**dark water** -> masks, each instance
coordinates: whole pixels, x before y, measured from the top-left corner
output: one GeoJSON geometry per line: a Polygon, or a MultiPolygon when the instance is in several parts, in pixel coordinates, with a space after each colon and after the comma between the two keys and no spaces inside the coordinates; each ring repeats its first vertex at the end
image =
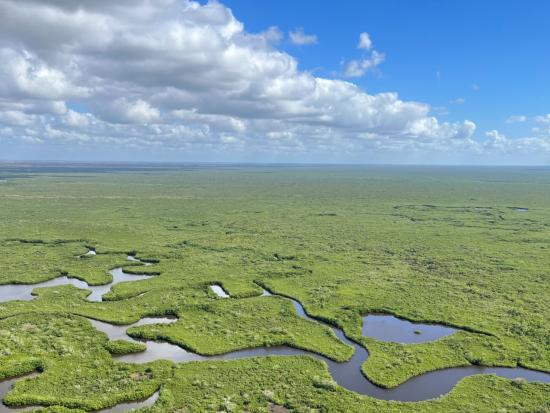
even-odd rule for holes
{"type": "MultiPolygon", "coordinates": [[[[23,377],[19,377],[8,380],[0,381],[0,396],[2,397],[9,391],[10,391],[13,385],[16,381],[23,380],[23,377]]],[[[13,409],[6,406],[2,403],[0,403],[0,413],[13,412],[19,412],[30,411],[36,409],[36,407],[31,407],[17,408],[13,409]]],[[[29,377],[30,376],[24,376],[29,377]]]]}
{"type": "Polygon", "coordinates": [[[159,391],[156,391],[153,395],[145,400],[141,401],[126,403],[122,403],[117,405],[110,408],[100,410],[99,412],[104,413],[108,413],[127,412],[146,407],[151,406],[156,402],[159,397],[159,391]]]}
{"type": "MultiPolygon", "coordinates": [[[[416,401],[430,399],[449,392],[462,378],[476,374],[495,374],[499,376],[513,379],[519,377],[532,381],[550,382],[550,374],[519,368],[491,368],[476,366],[450,368],[427,373],[413,378],[393,389],[384,389],[377,386],[368,381],[361,372],[360,368],[369,356],[366,349],[346,337],[340,329],[329,326],[340,340],[354,348],[354,353],[351,359],[345,363],[336,362],[325,357],[303,350],[280,346],[276,347],[247,349],[216,356],[204,356],[186,350],[180,347],[166,342],[144,341],[148,348],[144,352],[120,356],[116,360],[133,363],[143,363],[161,359],[167,359],[177,362],[182,362],[212,360],[234,360],[248,357],[271,356],[287,356],[306,355],[315,357],[327,363],[330,372],[335,381],[341,386],[358,393],[385,400],[416,401]]],[[[106,333],[111,339],[118,339],[125,338],[126,329],[138,325],[141,321],[130,326],[116,326],[106,323],[92,321],[95,327],[106,333]]],[[[320,322],[307,315],[299,302],[289,299],[294,305],[297,315],[313,322],[320,322]]],[[[173,319],[158,319],[150,318],[143,324],[148,324],[173,322],[173,319]]],[[[273,295],[264,290],[264,297],[273,295]]],[[[404,321],[397,319],[400,323],[404,321]]]]}
{"type": "MultiPolygon", "coordinates": [[[[126,273],[120,268],[116,268],[110,271],[112,277],[112,282],[110,283],[98,286],[90,286],[85,282],[74,278],[70,278],[66,276],[61,276],[44,282],[33,284],[18,284],[0,285],[0,302],[15,300],[22,300],[29,301],[36,297],[31,292],[36,288],[52,287],[69,284],[81,289],[91,290],[90,295],[86,298],[90,301],[98,302],[102,300],[102,296],[110,291],[112,286],[119,283],[129,281],[136,281],[150,278],[152,275],[140,274],[130,274],[126,273]]],[[[132,256],[128,256],[129,261],[140,261],[132,256]]],[[[93,250],[89,250],[87,255],[94,255],[97,253],[93,250]]],[[[150,265],[150,263],[142,263],[145,265],[150,265]]]]}
{"type": "Polygon", "coordinates": [[[103,332],[108,336],[110,340],[124,340],[134,342],[138,342],[126,334],[126,330],[132,327],[155,324],[170,324],[176,322],[178,318],[162,317],[147,317],[141,319],[137,322],[130,325],[119,326],[104,322],[96,320],[90,319],[89,320],[96,329],[103,332]]]}
{"type": "MultiPolygon", "coordinates": [[[[81,289],[87,289],[93,292],[86,298],[90,301],[100,302],[104,294],[110,291],[112,285],[122,282],[129,281],[135,281],[150,278],[150,275],[140,274],[135,275],[126,273],[120,268],[115,268],[109,272],[113,278],[111,283],[99,286],[90,286],[85,282],[77,279],[64,276],[40,283],[27,285],[0,285],[0,302],[15,300],[31,300],[36,297],[30,293],[36,288],[52,287],[69,284],[81,289]]],[[[144,401],[120,404],[108,409],[101,410],[101,412],[123,412],[154,404],[159,395],[157,391],[151,397],[144,401]]],[[[177,321],[176,319],[166,318],[143,318],[133,325],[137,326],[156,323],[168,323],[177,321]]],[[[14,382],[23,379],[19,377],[13,379],[0,381],[0,399],[11,389],[14,382]]],[[[37,407],[11,408],[0,402],[0,413],[5,412],[22,412],[37,409],[37,407]]],[[[118,337],[111,339],[125,339],[129,341],[134,341],[126,335],[125,330],[120,333],[118,337]]],[[[127,260],[135,262],[141,262],[137,257],[129,255],[127,260]]],[[[96,251],[92,248],[84,255],[96,255],[96,251]]],[[[107,324],[92,320],[92,324],[97,323],[96,329],[102,330],[98,324],[107,324]]],[[[142,262],[145,266],[152,265],[147,262],[142,262]]],[[[30,377],[35,373],[32,373],[24,377],[30,377]]]]}
{"type": "MultiPolygon", "coordinates": [[[[462,378],[477,374],[492,374],[511,379],[520,377],[530,381],[550,383],[550,374],[521,368],[510,368],[473,366],[450,368],[430,372],[413,378],[395,388],[385,389],[376,386],[363,376],[360,369],[368,357],[368,352],[364,347],[347,338],[341,329],[328,325],[341,341],[355,349],[351,359],[342,363],[331,360],[323,356],[306,351],[283,346],[240,350],[218,356],[203,356],[166,342],[143,341],[147,347],[147,351],[115,357],[119,361],[134,363],[143,363],[160,359],[165,359],[178,362],[213,360],[234,360],[248,357],[271,356],[286,356],[307,355],[320,359],[326,363],[333,378],[339,385],[349,390],[383,400],[418,401],[434,398],[449,392],[462,378]]],[[[377,318],[375,322],[367,315],[363,330],[369,322],[368,333],[387,338],[404,337],[411,333],[411,328],[423,330],[425,342],[429,337],[439,338],[444,331],[446,335],[452,333],[447,327],[411,323],[393,317],[377,318]]],[[[152,324],[169,324],[178,320],[171,318],[145,318],[131,325],[118,326],[95,320],[89,320],[95,328],[105,333],[112,340],[124,339],[130,341],[137,341],[126,335],[126,330],[131,327],[152,324]]],[[[120,412],[153,405],[158,397],[158,391],[148,399],[131,403],[119,404],[102,412],[120,412]]],[[[300,303],[287,297],[292,303],[298,316],[310,321],[327,325],[320,321],[309,317],[300,303]]],[[[0,396],[4,396],[16,379],[0,382],[0,396]]],[[[0,412],[8,412],[14,410],[1,405],[0,412]]],[[[268,297],[274,294],[264,290],[262,295],[268,297]]],[[[121,269],[117,269],[112,272],[125,276],[121,269]]],[[[222,297],[227,298],[227,294],[222,288],[222,297]]]]}
{"type": "Polygon", "coordinates": [[[457,331],[456,329],[436,324],[426,324],[414,323],[390,315],[372,314],[363,318],[362,335],[367,336],[382,341],[404,343],[420,343],[435,340],[449,335],[457,331]]]}

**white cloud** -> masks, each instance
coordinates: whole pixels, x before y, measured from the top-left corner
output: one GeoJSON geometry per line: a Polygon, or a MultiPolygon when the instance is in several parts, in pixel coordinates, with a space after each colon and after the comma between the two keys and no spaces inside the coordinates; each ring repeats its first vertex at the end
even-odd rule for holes
{"type": "Polygon", "coordinates": [[[369,50],[372,48],[372,42],[370,38],[370,35],[366,32],[361,32],[359,38],[359,42],[357,47],[360,49],[369,50]]]}
{"type": "Polygon", "coordinates": [[[88,92],[87,88],[73,85],[62,71],[50,66],[39,58],[33,53],[26,50],[14,50],[10,48],[2,48],[0,51],[0,61],[3,63],[0,66],[0,91],[4,97],[32,98],[54,100],[78,96],[85,96],[88,92]]]}
{"type": "Polygon", "coordinates": [[[109,109],[109,112],[102,115],[113,122],[130,123],[150,123],[159,120],[160,116],[160,111],[142,99],[138,99],[134,101],[130,101],[123,97],[122,97],[115,100],[109,109]]]}
{"type": "Polygon", "coordinates": [[[534,129],[535,132],[541,133],[545,135],[550,137],[550,114],[545,114],[547,115],[543,115],[535,117],[535,121],[539,124],[539,127],[535,128],[534,129]]]}
{"type": "MultiPolygon", "coordinates": [[[[35,138],[45,142],[62,142],[78,145],[102,145],[110,150],[117,145],[134,148],[160,148],[166,150],[222,152],[245,147],[255,153],[278,154],[282,157],[298,154],[366,153],[379,151],[398,152],[420,150],[450,150],[476,146],[472,139],[476,126],[472,121],[442,122],[432,116],[430,104],[401,100],[396,93],[369,94],[351,82],[324,78],[299,70],[297,59],[273,46],[283,36],[276,27],[260,33],[248,33],[227,7],[216,1],[204,5],[186,0],[123,0],[119,2],[72,0],[0,0],[0,14],[11,16],[8,23],[0,25],[0,46],[3,64],[0,68],[0,130],[3,141],[20,142],[35,138]],[[86,108],[85,114],[71,110],[75,102],[86,108]]],[[[363,42],[366,55],[350,62],[345,69],[348,76],[361,76],[384,61],[385,56],[363,42]]]]}
{"type": "Polygon", "coordinates": [[[63,120],[66,125],[74,127],[85,127],[90,125],[91,120],[93,117],[89,114],[83,114],[72,110],[68,110],[63,116],[63,120]]]}
{"type": "Polygon", "coordinates": [[[385,58],[385,53],[380,53],[374,50],[370,56],[364,59],[360,60],[351,60],[346,66],[345,71],[345,75],[349,77],[362,77],[367,71],[376,67],[380,64],[384,62],[385,58]]]}
{"type": "Polygon", "coordinates": [[[24,126],[31,125],[32,121],[31,117],[23,112],[15,110],[8,110],[6,111],[0,112],[0,123],[5,125],[16,126],[24,126]]]}
{"type": "MultiPolygon", "coordinates": [[[[366,54],[360,59],[354,59],[345,64],[344,75],[348,77],[360,77],[364,76],[366,72],[375,68],[385,61],[385,54],[374,50],[370,54],[366,54]]],[[[369,35],[367,32],[361,32],[359,38],[358,49],[366,50],[367,51],[372,49],[373,45],[369,35]]]]}
{"type": "Polygon", "coordinates": [[[491,142],[500,144],[506,142],[507,140],[506,136],[502,134],[497,130],[491,130],[485,133],[485,135],[489,138],[491,142]]]}
{"type": "Polygon", "coordinates": [[[461,124],[455,123],[439,123],[435,117],[428,117],[417,120],[411,123],[408,131],[412,136],[427,139],[470,139],[473,135],[476,129],[476,124],[470,121],[465,121],[461,124]]]}
{"type": "Polygon", "coordinates": [[[267,30],[261,33],[260,32],[260,36],[264,38],[267,41],[273,43],[278,43],[282,40],[284,36],[280,29],[276,26],[270,26],[267,30]]]}
{"type": "Polygon", "coordinates": [[[497,130],[491,130],[485,133],[485,134],[488,139],[483,143],[484,152],[488,154],[502,154],[510,156],[524,155],[531,156],[538,156],[546,154],[550,154],[550,139],[542,136],[535,137],[517,138],[513,139],[509,138],[497,130]]]}
{"type": "Polygon", "coordinates": [[[509,138],[497,130],[492,129],[484,134],[488,138],[483,144],[483,150],[485,154],[492,155],[499,154],[509,156],[527,155],[528,157],[550,155],[550,141],[549,137],[539,136],[513,139],[509,138]]]}
{"type": "Polygon", "coordinates": [[[316,35],[309,35],[305,34],[303,28],[299,27],[289,32],[289,36],[292,43],[296,45],[309,45],[318,43],[318,39],[316,35]]]}
{"type": "Polygon", "coordinates": [[[524,115],[513,115],[508,118],[507,117],[506,123],[510,124],[513,123],[522,123],[527,121],[527,117],[524,115]]]}

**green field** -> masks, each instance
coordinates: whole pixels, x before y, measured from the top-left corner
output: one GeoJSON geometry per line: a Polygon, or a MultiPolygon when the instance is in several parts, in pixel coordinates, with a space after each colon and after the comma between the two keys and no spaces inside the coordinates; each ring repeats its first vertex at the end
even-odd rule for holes
{"type": "Polygon", "coordinates": [[[371,355],[361,369],[371,381],[383,387],[394,387],[412,377],[441,368],[470,365],[521,366],[550,373],[550,168],[366,167],[308,167],[230,166],[105,169],[0,166],[0,220],[0,285],[34,283],[66,274],[94,285],[110,282],[109,270],[119,266],[156,275],[146,280],[117,284],[101,303],[88,302],[85,292],[68,285],[37,290],[35,300],[0,302],[0,380],[40,369],[41,375],[19,381],[3,401],[9,405],[44,405],[57,412],[90,411],[148,397],[160,388],[160,399],[145,412],[256,412],[279,411],[314,412],[550,412],[550,385],[509,380],[488,375],[467,377],[451,393],[438,399],[413,403],[389,402],[361,396],[335,385],[322,361],[305,356],[177,363],[160,360],[143,365],[117,362],[111,355],[140,350],[122,342],[111,342],[92,327],[87,317],[117,324],[129,324],[147,316],[175,315],[180,319],[174,325],[138,327],[130,331],[136,336],[166,340],[201,354],[221,354],[240,349],[283,344],[312,351],[338,361],[351,357],[351,348],[338,340],[328,328],[297,317],[288,301],[278,297],[262,298],[260,285],[301,302],[309,314],[343,328],[347,336],[363,344],[371,355]],[[388,343],[361,336],[361,316],[381,312],[414,321],[440,323],[465,330],[440,340],[421,344],[388,343]],[[219,300],[207,286],[220,283],[232,298],[219,300]],[[155,263],[148,267],[125,260],[128,252],[155,263]],[[90,248],[99,254],[80,258],[90,248]]]}

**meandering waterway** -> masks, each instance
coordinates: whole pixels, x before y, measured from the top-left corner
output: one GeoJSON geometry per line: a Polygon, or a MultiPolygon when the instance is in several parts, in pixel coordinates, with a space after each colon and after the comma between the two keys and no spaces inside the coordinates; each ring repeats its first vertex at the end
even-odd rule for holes
{"type": "MultiPolygon", "coordinates": [[[[107,284],[96,286],[91,286],[84,281],[63,275],[46,281],[34,284],[14,284],[0,285],[0,302],[4,302],[14,300],[20,300],[29,301],[37,297],[31,293],[34,289],[39,288],[53,287],[63,285],[72,285],[80,289],[90,290],[91,292],[86,300],[97,302],[102,301],[102,296],[110,291],[113,285],[123,282],[132,281],[137,281],[153,277],[147,274],[133,274],[125,273],[121,267],[109,271],[112,277],[112,281],[107,284]]],[[[128,255],[128,260],[133,262],[137,261],[146,266],[151,265],[149,262],[142,262],[133,256],[128,255]]],[[[90,249],[86,255],[96,255],[95,249],[90,249]]]]}
{"type": "MultiPolygon", "coordinates": [[[[383,400],[418,401],[434,398],[450,391],[462,378],[476,374],[492,374],[511,379],[520,377],[529,381],[536,381],[550,383],[550,374],[518,367],[514,368],[473,366],[449,368],[430,372],[414,377],[393,389],[384,389],[373,384],[359,370],[368,357],[368,352],[364,347],[346,337],[342,330],[307,315],[303,307],[298,301],[285,297],[292,303],[298,316],[310,321],[323,324],[329,327],[341,341],[354,348],[354,353],[350,360],[343,362],[337,362],[315,353],[284,346],[239,350],[222,355],[206,356],[194,353],[167,342],[141,341],[147,345],[146,351],[114,357],[120,361],[135,363],[143,363],[164,358],[178,363],[193,361],[220,360],[234,360],[248,357],[308,355],[320,359],[326,363],[333,378],[339,385],[349,390],[383,400]]],[[[439,325],[412,323],[392,315],[365,315],[363,322],[363,334],[382,340],[412,343],[434,340],[453,333],[455,329],[439,325]]],[[[125,281],[134,281],[149,278],[147,274],[135,275],[126,273],[120,268],[116,268],[111,271],[113,278],[111,283],[101,286],[90,286],[84,282],[73,278],[61,277],[35,285],[14,285],[0,286],[0,302],[15,299],[29,300],[33,298],[31,293],[34,288],[71,284],[78,288],[84,288],[93,291],[87,298],[91,301],[101,301],[101,297],[111,289],[112,285],[125,281]]],[[[175,318],[155,318],[147,317],[131,325],[119,326],[95,320],[89,320],[96,329],[102,331],[112,340],[124,339],[130,341],[137,341],[126,334],[127,328],[151,324],[167,324],[177,322],[175,318]]],[[[153,405],[159,396],[158,390],[147,400],[120,404],[101,412],[122,412],[132,409],[153,405]]],[[[0,398],[4,396],[11,388],[14,382],[22,378],[15,378],[0,382],[0,398]]],[[[215,294],[224,299],[231,297],[219,284],[209,286],[215,294]]],[[[28,408],[11,409],[0,403],[0,412],[24,411],[28,408]]],[[[262,295],[268,297],[274,294],[264,289],[262,295]]],[[[127,256],[130,261],[140,261],[133,256],[127,256]]]]}

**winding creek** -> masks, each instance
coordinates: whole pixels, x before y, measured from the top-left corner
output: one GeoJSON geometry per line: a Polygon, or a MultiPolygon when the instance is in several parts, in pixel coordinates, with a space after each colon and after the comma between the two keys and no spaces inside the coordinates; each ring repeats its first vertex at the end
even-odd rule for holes
{"type": "MultiPolygon", "coordinates": [[[[74,278],[68,277],[64,275],[50,280],[34,284],[16,284],[0,285],[0,302],[15,300],[19,300],[30,301],[37,296],[32,295],[32,291],[37,288],[53,287],[63,285],[72,285],[80,289],[86,289],[91,291],[87,298],[88,301],[98,302],[102,301],[102,296],[110,291],[111,287],[116,284],[129,281],[136,281],[151,278],[151,275],[141,274],[133,274],[125,273],[121,267],[109,271],[112,277],[112,281],[107,284],[96,286],[91,286],[84,281],[74,278]]],[[[128,255],[128,260],[141,262],[135,256],[128,255]]],[[[90,249],[86,255],[95,255],[96,251],[90,249]]],[[[146,266],[152,265],[148,262],[142,262],[146,266]]]]}
{"type": "MultiPolygon", "coordinates": [[[[365,378],[360,369],[368,357],[368,353],[365,348],[346,337],[341,329],[308,316],[300,302],[283,296],[292,303],[298,316],[310,321],[323,324],[331,329],[340,340],[355,349],[352,358],[346,362],[336,362],[325,357],[308,351],[284,346],[240,350],[221,355],[205,356],[188,351],[176,345],[165,342],[135,340],[125,333],[128,328],[152,324],[167,324],[177,322],[176,318],[144,318],[131,325],[121,326],[90,319],[93,326],[107,335],[110,340],[123,340],[146,343],[147,349],[142,352],[113,357],[122,362],[141,363],[162,359],[180,362],[216,360],[234,360],[248,357],[271,356],[286,356],[307,355],[325,361],[334,380],[341,386],[349,390],[383,400],[420,401],[434,398],[449,392],[462,378],[477,374],[494,374],[501,377],[512,379],[520,377],[529,381],[536,381],[550,383],[550,374],[518,367],[514,368],[473,366],[450,368],[430,372],[414,377],[393,389],[385,389],[375,385],[365,378]]],[[[363,317],[362,334],[384,341],[393,341],[405,343],[417,343],[435,340],[453,333],[456,329],[439,325],[414,323],[388,315],[373,314],[363,317]]],[[[150,278],[150,275],[125,273],[120,267],[110,271],[113,279],[111,283],[100,286],[90,286],[82,281],[64,276],[41,283],[30,285],[8,285],[0,286],[0,302],[12,300],[30,300],[34,298],[31,293],[34,288],[55,286],[69,284],[92,291],[87,299],[91,301],[101,301],[103,295],[111,290],[112,285],[125,281],[134,281],[150,278]]],[[[158,390],[147,400],[121,404],[100,411],[104,413],[124,412],[129,410],[153,405],[159,397],[158,390]]],[[[14,382],[23,378],[18,377],[0,382],[0,399],[10,390],[14,382]]],[[[212,284],[209,288],[220,298],[229,299],[230,295],[218,284],[212,284]]],[[[22,412],[33,408],[10,408],[0,403],[0,412],[22,412]]],[[[262,296],[277,295],[263,289],[262,296]]],[[[127,260],[142,262],[136,257],[129,255],[127,260]]],[[[88,254],[95,255],[95,250],[91,249],[88,254]]]]}

